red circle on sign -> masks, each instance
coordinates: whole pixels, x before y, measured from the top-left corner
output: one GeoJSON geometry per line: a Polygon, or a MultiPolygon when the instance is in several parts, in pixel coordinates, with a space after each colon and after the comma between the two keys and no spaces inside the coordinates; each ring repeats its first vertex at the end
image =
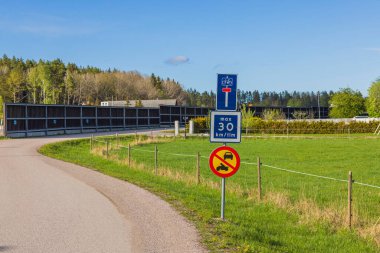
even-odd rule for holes
{"type": "Polygon", "coordinates": [[[222,146],[215,149],[210,155],[209,160],[209,164],[210,168],[214,174],[220,177],[225,178],[230,177],[235,174],[238,170],[240,166],[240,159],[239,155],[236,150],[231,147],[226,146],[222,146]],[[215,163],[220,164],[220,166],[216,166],[215,163]],[[228,172],[224,173],[218,171],[224,171],[228,172]],[[224,153],[223,157],[219,154],[223,154],[224,153]],[[229,158],[232,161],[228,161],[229,158]]]}

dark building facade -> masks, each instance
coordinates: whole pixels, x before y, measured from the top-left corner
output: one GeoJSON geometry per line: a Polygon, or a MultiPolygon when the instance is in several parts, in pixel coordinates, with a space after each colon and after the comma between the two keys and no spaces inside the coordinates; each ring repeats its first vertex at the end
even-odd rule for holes
{"type": "Polygon", "coordinates": [[[84,133],[117,130],[145,128],[155,128],[163,126],[174,126],[174,121],[178,120],[182,126],[192,118],[208,116],[209,108],[176,106],[161,106],[158,108],[136,107],[89,106],[61,105],[12,104],[7,102],[4,107],[4,135],[12,137],[21,137],[64,134],[84,133]]]}
{"type": "MultiPolygon", "coordinates": [[[[4,135],[12,137],[22,137],[48,135],[92,132],[131,129],[161,127],[169,127],[174,125],[174,121],[178,120],[181,126],[184,126],[190,119],[198,117],[208,117],[210,111],[215,108],[198,107],[176,106],[161,106],[158,108],[136,107],[89,106],[61,105],[12,104],[6,103],[4,107],[4,135]]],[[[297,111],[305,112],[310,115],[315,119],[322,118],[320,119],[328,118],[329,107],[274,107],[250,106],[249,109],[254,112],[254,116],[262,117],[263,112],[267,109],[276,109],[282,111],[285,115],[287,119],[294,119],[293,114],[297,111]]]]}

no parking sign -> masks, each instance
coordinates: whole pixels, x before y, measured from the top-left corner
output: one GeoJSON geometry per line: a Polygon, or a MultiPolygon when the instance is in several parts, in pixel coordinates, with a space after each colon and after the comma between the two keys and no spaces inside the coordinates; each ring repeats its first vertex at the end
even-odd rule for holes
{"type": "Polygon", "coordinates": [[[210,168],[214,174],[220,177],[225,178],[230,177],[235,174],[238,170],[240,166],[240,159],[239,155],[236,150],[230,147],[224,146],[223,146],[214,150],[211,154],[209,160],[209,164],[210,168]]]}

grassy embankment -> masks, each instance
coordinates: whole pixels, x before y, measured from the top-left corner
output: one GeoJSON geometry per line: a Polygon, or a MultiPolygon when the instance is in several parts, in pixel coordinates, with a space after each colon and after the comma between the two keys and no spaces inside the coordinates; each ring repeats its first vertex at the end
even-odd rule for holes
{"type": "MultiPolygon", "coordinates": [[[[261,202],[256,199],[256,165],[242,165],[240,170],[234,177],[227,179],[227,200],[226,213],[227,221],[223,222],[214,218],[219,217],[220,207],[220,199],[219,180],[209,171],[206,158],[201,159],[201,171],[202,183],[196,186],[195,173],[195,157],[186,157],[170,155],[174,153],[195,155],[198,151],[205,157],[218,145],[209,143],[207,139],[192,139],[163,142],[159,139],[152,141],[157,143],[159,151],[159,176],[153,177],[154,153],[141,150],[153,151],[155,144],[148,142],[137,146],[132,152],[133,163],[130,169],[126,164],[126,149],[115,149],[116,144],[113,140],[109,161],[102,155],[105,145],[98,142],[90,154],[88,140],[72,141],[48,145],[42,148],[41,152],[50,156],[90,167],[109,175],[133,182],[154,192],[175,205],[180,211],[196,224],[202,235],[205,244],[213,250],[223,250],[257,252],[377,252],[378,248],[373,243],[358,236],[358,233],[369,236],[376,236],[377,226],[371,226],[379,215],[378,203],[380,190],[361,187],[354,184],[354,210],[356,231],[344,230],[347,187],[345,183],[312,178],[263,167],[263,182],[264,198],[261,202]]],[[[347,170],[352,170],[356,180],[379,185],[379,153],[380,143],[378,139],[360,139],[268,139],[244,140],[242,144],[233,146],[238,150],[243,161],[255,163],[256,157],[260,156],[264,164],[343,179],[347,178],[347,170]]],[[[134,139],[126,138],[120,142],[124,146],[134,139]]]]}

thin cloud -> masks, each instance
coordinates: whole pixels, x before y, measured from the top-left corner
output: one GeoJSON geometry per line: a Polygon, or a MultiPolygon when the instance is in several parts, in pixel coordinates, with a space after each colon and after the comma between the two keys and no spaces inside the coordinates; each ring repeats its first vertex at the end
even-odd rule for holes
{"type": "Polygon", "coordinates": [[[191,60],[188,57],[184,56],[175,56],[165,61],[166,64],[173,65],[178,65],[187,63],[191,60]]]}
{"type": "Polygon", "coordinates": [[[224,66],[223,64],[217,64],[211,69],[215,70],[220,68],[224,66]]]}
{"type": "Polygon", "coordinates": [[[100,26],[93,24],[81,22],[77,20],[76,23],[70,21],[60,17],[50,16],[42,16],[37,17],[33,15],[29,16],[23,18],[25,19],[15,21],[13,20],[4,20],[0,21],[0,30],[13,33],[17,33],[32,34],[42,36],[51,36],[53,37],[64,36],[89,35],[98,32],[100,28],[100,26]]]}
{"type": "Polygon", "coordinates": [[[380,48],[365,48],[365,50],[375,52],[380,53],[380,48]]]}
{"type": "Polygon", "coordinates": [[[92,34],[96,32],[96,29],[89,27],[76,27],[68,25],[44,25],[34,24],[30,24],[28,25],[20,25],[14,28],[15,31],[23,33],[27,33],[46,36],[64,36],[85,35],[92,34]]]}

